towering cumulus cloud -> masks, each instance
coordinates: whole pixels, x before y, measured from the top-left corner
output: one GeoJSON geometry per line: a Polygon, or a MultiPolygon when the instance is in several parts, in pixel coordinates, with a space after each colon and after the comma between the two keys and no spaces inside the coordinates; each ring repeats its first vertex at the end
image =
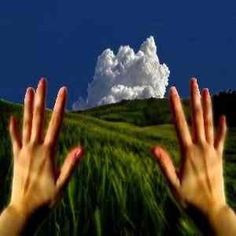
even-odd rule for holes
{"type": "Polygon", "coordinates": [[[80,97],[78,101],[73,104],[73,110],[82,110],[100,105],[119,102],[123,99],[141,99],[153,97],[158,98],[163,98],[165,94],[168,83],[168,79],[170,72],[168,68],[165,64],[160,64],[156,49],[156,45],[153,37],[149,36],[142,44],[138,52],[136,54],[130,46],[120,46],[120,47],[116,56],[111,49],[106,49],[98,58],[93,80],[88,86],[87,91],[88,95],[86,100],[80,97]]]}

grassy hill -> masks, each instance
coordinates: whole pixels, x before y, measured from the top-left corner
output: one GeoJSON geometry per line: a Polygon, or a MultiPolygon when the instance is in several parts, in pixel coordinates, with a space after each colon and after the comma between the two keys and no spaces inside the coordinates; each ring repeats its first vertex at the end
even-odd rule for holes
{"type": "MultiPolygon", "coordinates": [[[[151,147],[157,143],[163,145],[169,150],[177,164],[179,159],[178,146],[172,124],[167,99],[148,99],[146,100],[122,101],[121,103],[103,106],[77,113],[71,112],[67,114],[62,130],[58,147],[58,163],[62,162],[68,149],[79,144],[83,145],[86,151],[83,161],[73,177],[61,203],[40,228],[37,235],[110,235],[114,236],[119,235],[196,235],[197,231],[185,215],[175,204],[169,193],[164,180],[154,160],[149,151],[151,147]]],[[[10,113],[20,117],[22,110],[22,106],[0,100],[0,132],[1,136],[0,149],[0,177],[1,195],[0,202],[1,208],[5,205],[9,196],[11,175],[11,150],[7,128],[10,113]]],[[[230,127],[225,154],[225,170],[227,193],[230,204],[236,208],[236,128],[230,127]]],[[[185,109],[189,116],[188,100],[184,100],[185,109]]]]}
{"type": "MultiPolygon", "coordinates": [[[[122,100],[121,102],[114,104],[110,104],[97,107],[88,110],[76,112],[79,114],[83,114],[91,116],[107,121],[121,122],[125,122],[133,124],[139,126],[143,126],[161,124],[171,123],[171,116],[168,99],[160,99],[151,98],[143,100],[139,99],[133,100],[122,100]]],[[[188,102],[187,100],[183,100],[184,107],[187,114],[189,114],[188,102]]]]}

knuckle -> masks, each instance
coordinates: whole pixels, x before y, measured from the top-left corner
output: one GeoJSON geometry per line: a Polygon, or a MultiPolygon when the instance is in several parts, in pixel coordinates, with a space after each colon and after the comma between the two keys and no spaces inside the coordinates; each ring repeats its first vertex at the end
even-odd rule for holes
{"type": "Polygon", "coordinates": [[[27,128],[30,126],[30,121],[29,117],[25,117],[27,118],[24,120],[23,126],[27,128]]]}
{"type": "Polygon", "coordinates": [[[200,137],[199,138],[197,142],[198,145],[203,149],[208,148],[208,144],[206,140],[204,138],[200,137]]]}
{"type": "Polygon", "coordinates": [[[35,136],[36,135],[33,135],[29,143],[29,148],[30,148],[34,149],[39,143],[39,142],[35,136]]]}
{"type": "Polygon", "coordinates": [[[212,126],[212,117],[208,114],[207,113],[205,121],[208,126],[212,126]]]}
{"type": "Polygon", "coordinates": [[[52,148],[53,144],[54,143],[50,140],[45,140],[44,144],[43,144],[46,150],[50,150],[52,148]]]}
{"type": "Polygon", "coordinates": [[[36,149],[35,148],[37,145],[37,141],[34,139],[33,139],[25,146],[30,150],[36,149]]]}
{"type": "Polygon", "coordinates": [[[183,149],[186,151],[190,149],[191,149],[192,144],[190,143],[192,142],[186,141],[183,143],[183,149]]]}
{"type": "Polygon", "coordinates": [[[195,108],[195,114],[196,116],[200,116],[202,112],[202,106],[201,108],[200,104],[197,104],[195,108]]]}
{"type": "Polygon", "coordinates": [[[35,106],[35,111],[36,113],[40,113],[41,111],[42,106],[42,104],[43,106],[42,101],[36,101],[35,106]]]}

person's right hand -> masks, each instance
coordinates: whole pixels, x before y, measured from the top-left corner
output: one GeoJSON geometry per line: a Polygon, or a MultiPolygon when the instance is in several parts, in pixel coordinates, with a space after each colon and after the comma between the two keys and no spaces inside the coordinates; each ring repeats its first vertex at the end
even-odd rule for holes
{"type": "Polygon", "coordinates": [[[67,92],[65,87],[61,88],[58,94],[46,134],[44,134],[46,90],[47,90],[46,79],[41,79],[35,92],[33,88],[28,88],[26,92],[24,103],[24,109],[22,135],[20,135],[17,128],[16,120],[13,116],[10,121],[10,131],[13,153],[13,175],[11,197],[10,204],[3,212],[0,217],[0,235],[19,235],[32,234],[41,221],[58,201],[61,197],[64,190],[71,178],[73,172],[78,165],[85,150],[81,146],[75,148],[69,152],[61,168],[57,167],[55,161],[56,151],[56,147],[64,115],[67,92]]]}
{"type": "MultiPolygon", "coordinates": [[[[194,212],[196,211],[209,222],[212,232],[217,235],[220,232],[215,225],[219,218],[219,213],[228,212],[229,208],[226,203],[224,186],[223,171],[223,152],[226,133],[226,121],[224,115],[220,119],[218,130],[215,135],[214,129],[211,98],[208,89],[204,89],[201,96],[196,79],[191,79],[191,98],[192,120],[192,134],[191,134],[186,120],[178,93],[175,87],[170,88],[170,103],[181,152],[181,161],[179,171],[175,168],[169,155],[162,147],[156,146],[152,148],[152,152],[156,158],[160,167],[168,182],[171,191],[180,205],[186,209],[194,212]]],[[[233,219],[234,224],[236,224],[236,220],[233,219]]],[[[236,231],[231,231],[236,234],[236,231]]]]}
{"type": "Polygon", "coordinates": [[[67,90],[64,86],[59,90],[51,118],[46,132],[44,135],[45,109],[47,86],[45,79],[41,79],[38,85],[36,92],[31,88],[27,89],[24,102],[24,111],[22,135],[20,136],[18,131],[15,118],[12,117],[10,121],[10,132],[13,149],[14,162],[12,191],[10,205],[20,208],[30,214],[39,208],[45,206],[50,208],[53,207],[60,197],[72,174],[79,162],[83,154],[83,150],[82,147],[78,147],[69,152],[62,167],[60,168],[56,166],[55,158],[56,154],[56,147],[64,115],[67,94],[67,90]]]}

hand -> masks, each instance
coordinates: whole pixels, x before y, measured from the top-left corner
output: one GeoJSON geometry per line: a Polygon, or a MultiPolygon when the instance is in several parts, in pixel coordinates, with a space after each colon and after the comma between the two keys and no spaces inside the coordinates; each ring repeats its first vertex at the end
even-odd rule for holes
{"type": "Polygon", "coordinates": [[[226,121],[224,115],[220,119],[218,130],[215,136],[214,130],[212,109],[211,98],[208,89],[203,89],[202,94],[200,94],[196,78],[191,81],[191,96],[192,118],[192,134],[191,134],[185,118],[179,95],[175,87],[172,87],[170,91],[170,103],[181,152],[181,158],[179,171],[175,168],[169,155],[166,150],[158,146],[152,148],[152,152],[156,158],[161,170],[166,178],[171,191],[180,205],[186,209],[191,209],[200,213],[205,218],[210,221],[215,221],[219,213],[224,209],[228,209],[226,202],[225,195],[223,173],[223,151],[226,134],[226,121]]]}
{"type": "MultiPolygon", "coordinates": [[[[19,135],[15,118],[10,118],[10,133],[13,150],[14,162],[11,200],[8,208],[13,215],[17,214],[23,217],[27,222],[34,215],[44,209],[47,213],[53,207],[60,198],[64,189],[69,181],[73,172],[78,165],[84,150],[80,147],[75,148],[69,153],[59,171],[55,164],[55,158],[56,146],[64,114],[67,91],[65,87],[61,88],[58,94],[49,125],[45,137],[44,134],[44,120],[45,110],[46,84],[46,80],[42,78],[35,93],[32,88],[28,88],[25,96],[24,105],[23,127],[22,136],[19,135]]],[[[0,233],[1,231],[1,216],[0,218],[0,233]]],[[[25,225],[26,222],[22,222],[20,226],[25,225]]],[[[23,231],[26,229],[16,229],[18,230],[23,231]]],[[[12,232],[7,235],[14,235],[12,232]]]]}

